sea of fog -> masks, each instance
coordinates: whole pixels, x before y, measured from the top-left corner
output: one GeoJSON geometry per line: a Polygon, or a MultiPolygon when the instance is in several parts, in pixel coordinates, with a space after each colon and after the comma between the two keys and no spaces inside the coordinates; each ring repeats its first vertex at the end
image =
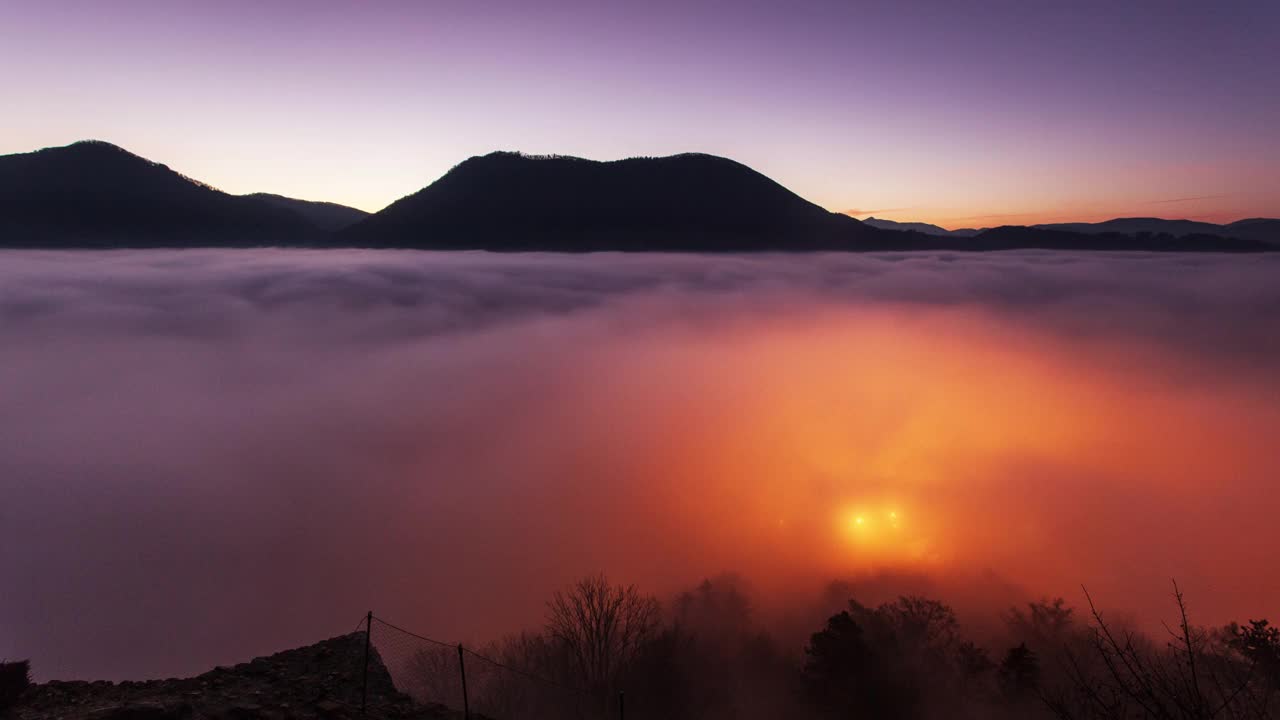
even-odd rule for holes
{"type": "Polygon", "coordinates": [[[402,626],[445,640],[484,640],[540,623],[552,591],[597,569],[662,598],[725,571],[748,581],[759,613],[779,620],[832,610],[816,606],[831,580],[847,579],[869,595],[924,591],[956,606],[964,622],[982,625],[1011,603],[1051,594],[1079,604],[1082,584],[1101,603],[1149,622],[1169,618],[1171,577],[1186,590],[1195,621],[1213,624],[1271,614],[1280,609],[1280,575],[1273,570],[1280,512],[1280,256],[1081,254],[1046,252],[705,256],[596,254],[578,255],[267,250],[0,252],[0,658],[31,657],[38,678],[140,678],[189,673],[351,631],[369,608],[402,626]]]}

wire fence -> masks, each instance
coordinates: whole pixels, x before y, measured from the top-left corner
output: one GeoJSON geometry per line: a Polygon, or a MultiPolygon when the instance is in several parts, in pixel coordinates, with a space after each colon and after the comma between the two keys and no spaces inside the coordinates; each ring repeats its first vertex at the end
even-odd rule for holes
{"type": "MultiPolygon", "coordinates": [[[[500,648],[483,654],[459,644],[448,643],[416,633],[383,620],[369,613],[361,629],[367,632],[371,649],[385,668],[397,690],[424,705],[440,705],[463,711],[467,717],[484,717],[496,720],[594,719],[620,716],[623,710],[621,700],[608,703],[570,684],[520,666],[520,661],[513,657],[503,657],[500,648]]],[[[528,657],[527,647],[521,657],[528,657]]]]}

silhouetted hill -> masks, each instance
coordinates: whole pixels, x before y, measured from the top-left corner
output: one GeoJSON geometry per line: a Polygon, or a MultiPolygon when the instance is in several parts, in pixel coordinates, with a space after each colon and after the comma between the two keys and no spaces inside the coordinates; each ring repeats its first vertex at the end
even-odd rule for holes
{"type": "Polygon", "coordinates": [[[1238,221],[1222,226],[1225,232],[1231,236],[1263,242],[1273,245],[1280,246],[1280,219],[1260,218],[1252,218],[1238,221]]]}
{"type": "Polygon", "coordinates": [[[698,154],[601,162],[569,157],[498,152],[465,161],[434,183],[339,233],[341,245],[454,249],[585,251],[598,250],[673,251],[792,250],[997,250],[1027,248],[1066,249],[1221,251],[1267,250],[1262,243],[1204,235],[1131,235],[1114,232],[1090,234],[1031,227],[1008,227],[974,231],[972,237],[931,226],[936,232],[882,229],[818,207],[750,168],[725,158],[698,154]]]}
{"type": "Polygon", "coordinates": [[[1150,233],[1157,234],[1161,233],[1177,236],[1196,234],[1220,234],[1221,226],[1209,223],[1187,220],[1170,220],[1146,217],[1134,217],[1130,218],[1118,218],[1096,223],[1060,223],[1035,225],[1034,227],[1053,230],[1076,232],[1087,234],[1118,233],[1125,234],[1150,233]]]}
{"type": "Polygon", "coordinates": [[[322,241],[325,236],[296,212],[259,199],[229,195],[113,145],[97,141],[85,141],[62,147],[49,148],[30,153],[0,156],[0,247],[49,247],[242,246],[272,244],[309,244],[322,241]]]}
{"type": "Polygon", "coordinates": [[[1096,223],[1069,223],[1045,224],[1034,226],[1044,229],[1075,232],[1092,235],[1110,233],[1133,235],[1148,233],[1155,235],[1165,234],[1180,237],[1195,235],[1213,235],[1280,244],[1280,220],[1261,218],[1247,219],[1224,225],[1187,220],[1138,217],[1134,218],[1119,218],[1096,223]]]}
{"type": "Polygon", "coordinates": [[[279,207],[294,211],[320,229],[332,232],[345,228],[363,219],[370,214],[365,211],[330,202],[306,201],[268,193],[253,193],[242,197],[257,199],[279,207]]]}
{"type": "Polygon", "coordinates": [[[953,230],[949,230],[933,224],[917,222],[899,222],[870,217],[861,222],[874,227],[887,230],[912,231],[943,237],[971,237],[983,231],[986,228],[980,229],[966,228],[953,230]]]}
{"type": "Polygon", "coordinates": [[[1030,248],[1096,250],[1255,251],[1280,248],[1280,221],[1258,218],[1219,227],[1214,235],[1176,224],[1177,232],[1146,232],[1141,228],[1188,222],[1125,218],[1072,231],[1073,226],[1013,227],[948,232],[936,226],[876,221],[906,229],[882,229],[814,205],[746,166],[724,158],[698,154],[601,162],[561,156],[543,157],[501,152],[466,160],[430,186],[350,225],[362,212],[329,203],[315,203],[268,195],[232,196],[107,143],[89,141],[0,158],[0,247],[160,247],[335,246],[522,251],[987,250],[1030,248]]]}
{"type": "Polygon", "coordinates": [[[1263,243],[1243,239],[1201,235],[1182,236],[1140,234],[1135,236],[1116,233],[1086,234],[1022,226],[1003,226],[982,231],[972,237],[944,237],[915,232],[878,230],[878,234],[862,239],[858,249],[869,251],[910,251],[933,250],[960,251],[994,251],[1028,249],[1097,251],[1256,252],[1276,249],[1263,243]]]}
{"type": "Polygon", "coordinates": [[[1005,226],[984,231],[968,240],[974,250],[999,250],[1028,248],[1078,250],[1120,250],[1198,252],[1255,252],[1269,249],[1265,244],[1250,240],[1202,234],[1190,234],[1178,236],[1166,233],[1147,233],[1127,234],[1115,232],[1083,233],[1024,226],[1005,226]]]}
{"type": "Polygon", "coordinates": [[[695,154],[601,162],[561,156],[539,157],[501,151],[462,162],[436,182],[340,233],[342,241],[363,246],[511,250],[758,250],[857,249],[861,240],[879,233],[849,217],[830,212],[803,199],[772,180],[737,162],[709,155],[695,154]]]}

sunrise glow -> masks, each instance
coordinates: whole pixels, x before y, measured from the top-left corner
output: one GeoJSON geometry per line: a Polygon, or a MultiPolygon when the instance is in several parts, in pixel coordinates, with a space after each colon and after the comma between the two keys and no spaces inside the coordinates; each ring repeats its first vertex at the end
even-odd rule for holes
{"type": "MultiPolygon", "coordinates": [[[[1266,563],[1275,501],[1266,489],[1280,471],[1272,429],[1280,426],[1275,375],[1258,364],[1249,313],[1233,308],[1239,326],[1198,317],[1167,327],[1147,323],[1162,310],[1130,293],[1136,283],[1180,304],[1207,285],[1251,308],[1274,287],[1268,266],[1241,266],[1238,259],[1114,258],[1088,268],[1100,278],[1089,295],[1032,316],[1008,300],[1034,281],[1052,287],[1081,273],[1083,262],[1040,254],[911,259],[855,256],[715,258],[546,256],[323,253],[252,250],[253,264],[210,250],[183,257],[191,271],[176,276],[166,253],[101,254],[88,270],[73,256],[39,252],[18,257],[5,291],[36,308],[56,288],[80,288],[61,313],[13,315],[5,375],[18,408],[75,403],[74,423],[54,424],[49,413],[29,416],[2,453],[42,481],[18,486],[22,502],[60,512],[14,516],[15,530],[39,541],[58,579],[82,564],[110,568],[115,557],[161,552],[162,577],[133,566],[113,570],[112,582],[159,588],[181,613],[204,612],[204,597],[238,608],[254,596],[324,598],[361,605],[365,591],[398,603],[412,623],[447,617],[460,635],[483,635],[497,617],[515,627],[537,624],[548,593],[584,570],[598,567],[663,594],[727,570],[748,575],[763,608],[814,592],[833,579],[925,572],[952,603],[974,613],[1007,583],[1032,596],[1071,593],[1080,583],[1149,617],[1161,619],[1169,576],[1198,591],[1196,612],[1219,623],[1267,605],[1280,588],[1253,571],[1266,563]],[[119,494],[112,515],[62,501],[57,493],[92,468],[132,467],[128,481],[100,480],[119,494]],[[438,294],[426,307],[454,307],[459,285],[487,287],[493,277],[513,278],[515,291],[446,315],[400,302],[407,279],[438,294]],[[679,291],[590,290],[589,310],[561,313],[563,287],[630,287],[635,278],[661,278],[679,291]],[[183,307],[200,333],[183,341],[154,334],[155,318],[172,314],[174,297],[204,299],[183,307]],[[288,289],[271,312],[258,315],[252,301],[226,302],[228,287],[288,289]],[[733,297],[694,287],[726,271],[764,279],[733,297]],[[237,559],[266,544],[295,558],[287,570],[237,559]],[[364,302],[365,286],[333,284],[338,269],[384,288],[386,301],[364,302]],[[157,543],[180,528],[209,545],[157,543]],[[192,596],[212,565],[226,581],[192,596]],[[89,528],[95,542],[64,541],[65,528],[89,528]],[[216,440],[217,452],[195,449],[192,428],[216,440]],[[396,343],[370,355],[370,327],[396,343]],[[1186,337],[1212,337],[1218,344],[1190,351],[1186,337]],[[359,575],[367,582],[330,587],[328,578],[359,575]],[[155,466],[135,464],[143,449],[157,459],[155,466]],[[213,352],[231,334],[238,351],[213,352]],[[959,271],[970,287],[940,281],[959,271]],[[478,330],[458,332],[463,311],[478,330]],[[1195,515],[1197,530],[1170,520],[1195,515]],[[87,387],[102,401],[80,405],[87,387]],[[206,379],[220,378],[215,401],[206,379]]],[[[78,638],[96,616],[65,601],[79,596],[33,584],[13,612],[66,612],[55,626],[78,638]]],[[[135,675],[163,665],[158,644],[125,667],[117,657],[78,656],[68,669],[110,667],[135,675]]],[[[328,622],[331,605],[308,600],[289,616],[299,635],[328,622]]],[[[242,635],[222,625],[228,655],[242,635]]]]}
{"type": "Polygon", "coordinates": [[[14,0],[0,19],[0,720],[424,720],[429,717],[506,720],[1155,719],[1280,720],[1280,529],[1280,0],[994,0],[596,1],[14,0]]]}

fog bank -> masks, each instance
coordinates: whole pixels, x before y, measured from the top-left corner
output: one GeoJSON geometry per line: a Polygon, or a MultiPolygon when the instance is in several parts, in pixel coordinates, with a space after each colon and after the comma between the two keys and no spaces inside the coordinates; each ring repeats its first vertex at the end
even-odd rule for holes
{"type": "Polygon", "coordinates": [[[137,678],[188,673],[352,630],[366,609],[443,640],[483,640],[540,622],[551,591],[595,569],[663,596],[727,570],[749,578],[760,606],[778,616],[817,599],[830,580],[857,578],[868,595],[923,583],[979,621],[1011,598],[1052,594],[1078,600],[1080,584],[1111,606],[1148,615],[1168,609],[1168,578],[1176,576],[1205,624],[1275,613],[1280,587],[1269,558],[1277,538],[1280,400],[1280,258],[1027,252],[986,254],[669,256],[258,250],[254,251],[0,252],[0,619],[0,657],[31,657],[38,677],[137,678]]]}

